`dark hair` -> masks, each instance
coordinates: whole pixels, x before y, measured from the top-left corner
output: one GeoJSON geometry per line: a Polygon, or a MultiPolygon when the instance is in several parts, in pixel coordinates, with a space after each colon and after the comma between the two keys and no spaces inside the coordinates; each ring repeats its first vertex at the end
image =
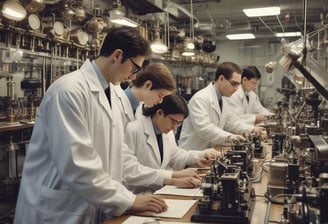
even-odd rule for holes
{"type": "Polygon", "coordinates": [[[161,109],[162,110],[163,110],[165,116],[169,114],[183,114],[185,118],[189,115],[188,106],[187,107],[187,102],[181,95],[171,94],[164,97],[162,103],[156,105],[150,108],[143,108],[143,115],[148,116],[152,116],[156,114],[157,110],[161,109]]]}
{"type": "Polygon", "coordinates": [[[152,81],[152,85],[151,90],[156,89],[163,89],[167,90],[172,91],[176,89],[176,82],[172,74],[168,68],[164,64],[160,63],[155,63],[148,65],[145,69],[138,73],[136,77],[132,82],[133,86],[139,87],[143,86],[146,81],[148,80],[152,81]]]}
{"type": "Polygon", "coordinates": [[[131,57],[142,56],[149,56],[151,53],[151,49],[149,43],[146,39],[142,37],[137,29],[130,27],[114,27],[110,28],[102,44],[99,55],[100,56],[108,57],[117,49],[121,49],[123,52],[123,58],[122,62],[124,62],[127,58],[131,57]]]}
{"type": "Polygon", "coordinates": [[[216,71],[215,77],[215,81],[220,77],[218,76],[222,75],[227,79],[229,80],[234,72],[239,73],[241,74],[242,72],[241,68],[236,64],[232,62],[224,62],[220,64],[219,64],[216,71]]]}
{"type": "Polygon", "coordinates": [[[257,68],[254,66],[249,66],[248,68],[244,68],[242,74],[242,78],[245,77],[249,80],[253,78],[260,79],[261,79],[261,75],[257,68]]]}

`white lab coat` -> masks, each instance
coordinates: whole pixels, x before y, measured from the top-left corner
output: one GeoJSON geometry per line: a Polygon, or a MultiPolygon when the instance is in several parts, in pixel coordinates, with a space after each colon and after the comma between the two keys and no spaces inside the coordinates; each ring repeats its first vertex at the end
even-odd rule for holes
{"type": "Polygon", "coordinates": [[[130,102],[129,99],[120,85],[117,85],[113,88],[115,96],[118,98],[119,102],[119,107],[121,114],[123,126],[124,128],[128,122],[135,120],[135,116],[130,102]]]}
{"type": "MultiPolygon", "coordinates": [[[[173,130],[166,134],[162,133],[163,141],[163,160],[161,164],[160,154],[156,137],[151,117],[142,116],[141,118],[131,122],[127,125],[124,138],[127,145],[128,145],[129,151],[124,151],[123,155],[124,161],[124,178],[127,182],[129,188],[135,192],[153,191],[163,186],[163,183],[167,170],[180,170],[185,168],[186,166],[195,164],[199,158],[204,158],[205,153],[201,151],[187,151],[177,146],[173,130]]],[[[169,173],[171,176],[171,171],[169,173]]]]}
{"type": "Polygon", "coordinates": [[[256,114],[273,115],[273,114],[264,107],[263,106],[255,92],[253,91],[248,92],[249,99],[248,103],[244,91],[241,85],[238,90],[229,98],[227,98],[227,100],[230,106],[231,106],[232,112],[239,116],[239,118],[250,124],[255,124],[256,116],[256,114]]]}
{"type": "Polygon", "coordinates": [[[223,109],[222,113],[219,106],[218,99],[214,84],[210,83],[208,86],[197,92],[195,94],[188,103],[189,115],[184,121],[182,127],[179,140],[179,146],[186,149],[201,150],[221,144],[225,142],[228,136],[232,135],[232,133],[237,134],[250,133],[254,126],[252,125],[243,123],[238,117],[233,115],[230,107],[226,100],[226,97],[222,97],[223,109]]]}
{"type": "Polygon", "coordinates": [[[93,68],[91,62],[87,60],[79,70],[63,76],[51,85],[43,99],[36,116],[36,121],[26,157],[22,177],[16,210],[15,223],[20,224],[25,223],[29,224],[36,223],[61,223],[66,224],[96,223],[98,207],[108,216],[119,216],[132,205],[135,199],[135,195],[129,191],[121,184],[122,178],[122,158],[121,149],[123,141],[122,128],[118,121],[120,116],[116,106],[117,102],[112,98],[112,110],[108,103],[106,96],[93,68]]]}

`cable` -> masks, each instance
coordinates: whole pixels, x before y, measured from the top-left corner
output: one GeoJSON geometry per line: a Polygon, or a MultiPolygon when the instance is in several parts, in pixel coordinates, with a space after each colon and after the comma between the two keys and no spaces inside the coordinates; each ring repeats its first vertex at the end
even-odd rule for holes
{"type": "Polygon", "coordinates": [[[263,21],[261,17],[258,17],[258,18],[270,31],[274,34],[276,33],[263,21]]]}
{"type": "Polygon", "coordinates": [[[284,28],[277,14],[276,17],[282,29],[283,34],[285,32],[284,29],[284,28]]]}
{"type": "Polygon", "coordinates": [[[271,202],[269,201],[267,205],[266,211],[265,214],[264,224],[268,224],[269,222],[270,213],[271,207],[271,202]]]}
{"type": "Polygon", "coordinates": [[[276,200],[267,193],[269,192],[265,192],[264,196],[265,196],[267,200],[271,203],[283,205],[284,203],[280,201],[276,200]]]}

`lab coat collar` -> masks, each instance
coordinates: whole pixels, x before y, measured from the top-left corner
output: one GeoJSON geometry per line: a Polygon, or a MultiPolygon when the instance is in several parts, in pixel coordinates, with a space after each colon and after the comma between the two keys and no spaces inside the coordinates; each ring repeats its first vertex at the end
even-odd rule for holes
{"type": "MultiPolygon", "coordinates": [[[[155,134],[154,127],[152,123],[151,116],[147,117],[143,115],[142,120],[143,118],[144,122],[142,122],[144,126],[145,134],[147,137],[147,143],[152,149],[154,154],[155,154],[158,164],[161,164],[161,159],[158,146],[157,141],[155,134]]],[[[164,144],[164,137],[163,140],[163,155],[165,155],[164,144]]]]}
{"type": "MultiPolygon", "coordinates": [[[[208,86],[210,93],[211,101],[211,105],[214,111],[220,115],[221,115],[222,112],[220,111],[219,107],[217,91],[214,84],[212,83],[211,82],[208,86]]],[[[223,96],[222,99],[223,101],[223,96]]],[[[224,106],[223,107],[224,109],[224,106]]]]}
{"type": "MultiPolygon", "coordinates": [[[[98,98],[101,105],[104,109],[108,115],[111,120],[112,118],[112,110],[108,102],[108,100],[102,87],[100,82],[92,65],[91,61],[87,59],[82,65],[80,69],[81,72],[85,78],[91,91],[94,95],[98,95],[98,98]]],[[[112,93],[113,86],[111,86],[111,91],[112,93]]]]}

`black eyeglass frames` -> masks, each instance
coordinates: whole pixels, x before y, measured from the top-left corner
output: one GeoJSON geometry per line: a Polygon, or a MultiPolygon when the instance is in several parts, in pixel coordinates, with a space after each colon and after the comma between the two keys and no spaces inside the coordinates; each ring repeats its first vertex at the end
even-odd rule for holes
{"type": "Polygon", "coordinates": [[[134,74],[138,73],[142,68],[137,64],[129,57],[130,62],[133,64],[133,69],[132,67],[131,73],[134,74]]]}

